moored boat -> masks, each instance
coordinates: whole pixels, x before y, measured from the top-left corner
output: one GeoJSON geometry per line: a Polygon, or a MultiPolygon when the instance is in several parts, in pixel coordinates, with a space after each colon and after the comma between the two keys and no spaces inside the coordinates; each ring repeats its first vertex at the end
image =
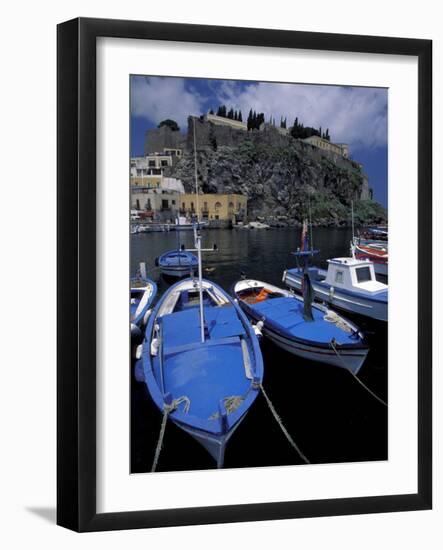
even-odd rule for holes
{"type": "MultiPolygon", "coordinates": [[[[327,303],[333,307],[382,321],[388,321],[388,286],[376,280],[373,263],[368,260],[360,260],[350,257],[328,259],[328,271],[309,266],[308,271],[316,299],[327,303]]],[[[303,271],[300,267],[284,270],[282,281],[291,288],[300,291],[302,286],[303,271]]]]}
{"type": "Polygon", "coordinates": [[[130,311],[131,333],[134,336],[140,333],[141,329],[146,323],[150,313],[153,302],[157,292],[157,286],[155,282],[147,278],[136,277],[131,279],[130,298],[130,311]]]}
{"type": "Polygon", "coordinates": [[[388,251],[387,247],[382,245],[373,243],[367,244],[360,244],[356,239],[354,246],[354,254],[356,259],[363,260],[370,260],[373,264],[375,273],[386,276],[388,275],[388,251]]]}
{"type": "Polygon", "coordinates": [[[160,300],[149,320],[142,355],[143,377],[153,401],[161,411],[170,410],[169,417],[175,424],[191,435],[206,448],[219,467],[223,466],[225,449],[228,441],[257,397],[263,376],[263,362],[257,338],[246,316],[235,301],[217,285],[207,280],[201,280],[201,284],[192,277],[174,284],[160,300]]]}
{"type": "Polygon", "coordinates": [[[388,321],[388,286],[378,281],[375,276],[374,265],[369,259],[360,260],[355,257],[353,242],[351,245],[351,251],[352,257],[341,257],[327,260],[328,266],[327,271],[314,267],[309,267],[308,258],[319,252],[310,248],[307,227],[307,222],[304,221],[301,240],[301,247],[294,253],[298,263],[300,257],[304,265],[283,271],[282,281],[290,288],[303,292],[304,284],[307,279],[316,299],[347,312],[354,313],[382,321],[388,321]]]}
{"type": "Polygon", "coordinates": [[[286,290],[258,280],[245,279],[237,282],[234,286],[233,290],[239,304],[258,329],[267,337],[278,346],[295,355],[303,358],[345,368],[357,374],[364,362],[369,350],[357,326],[337,314],[323,305],[317,304],[306,304],[303,299],[286,290]]]}
{"type": "Polygon", "coordinates": [[[188,276],[198,268],[198,261],[195,255],[185,250],[178,249],[166,252],[159,256],[155,261],[155,265],[159,267],[162,274],[171,277],[180,278],[188,276]]]}

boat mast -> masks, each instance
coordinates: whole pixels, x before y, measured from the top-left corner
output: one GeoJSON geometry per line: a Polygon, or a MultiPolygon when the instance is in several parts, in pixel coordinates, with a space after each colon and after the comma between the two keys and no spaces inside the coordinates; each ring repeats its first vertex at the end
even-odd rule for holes
{"type": "Polygon", "coordinates": [[[202,267],[201,244],[201,236],[198,232],[197,226],[194,224],[194,231],[195,245],[197,250],[198,256],[198,269],[199,291],[199,300],[200,318],[200,322],[201,342],[204,343],[205,341],[204,312],[203,303],[203,297],[202,274],[202,267]]]}
{"type": "Polygon", "coordinates": [[[194,160],[195,182],[196,202],[197,218],[197,222],[201,221],[200,220],[199,215],[199,200],[198,185],[197,164],[197,159],[196,138],[195,117],[193,119],[193,131],[194,153],[194,160]]]}
{"type": "Polygon", "coordinates": [[[203,297],[202,274],[201,238],[201,236],[198,232],[199,214],[199,200],[198,187],[197,164],[196,135],[195,116],[193,119],[193,130],[194,152],[194,161],[195,183],[196,198],[197,220],[197,225],[194,225],[194,237],[198,255],[198,269],[199,291],[200,326],[201,342],[205,343],[205,333],[204,318],[203,297]]]}

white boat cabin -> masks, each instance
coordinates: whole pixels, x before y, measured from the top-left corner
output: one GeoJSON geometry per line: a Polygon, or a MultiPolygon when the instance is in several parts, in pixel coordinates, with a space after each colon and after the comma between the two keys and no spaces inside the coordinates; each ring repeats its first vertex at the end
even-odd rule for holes
{"type": "Polygon", "coordinates": [[[388,286],[376,280],[373,263],[368,260],[360,260],[349,257],[337,258],[328,260],[328,269],[324,282],[334,288],[360,292],[366,294],[370,295],[387,289],[388,286]]]}

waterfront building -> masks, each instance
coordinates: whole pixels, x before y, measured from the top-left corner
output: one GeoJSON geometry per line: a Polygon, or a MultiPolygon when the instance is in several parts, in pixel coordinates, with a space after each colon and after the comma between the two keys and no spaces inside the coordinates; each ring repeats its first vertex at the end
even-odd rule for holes
{"type": "MultiPolygon", "coordinates": [[[[247,216],[247,197],[239,194],[199,194],[198,199],[199,216],[201,220],[232,222],[245,221],[247,216]]],[[[180,214],[189,218],[197,214],[197,200],[195,194],[185,193],[180,196],[180,214]]]]}
{"type": "Polygon", "coordinates": [[[175,149],[162,154],[153,154],[142,157],[132,157],[130,163],[130,180],[131,186],[140,186],[145,188],[166,189],[175,189],[180,192],[184,192],[183,185],[180,180],[164,176],[164,170],[169,167],[173,166],[174,158],[182,156],[181,150],[175,149]]]}
{"type": "Polygon", "coordinates": [[[340,143],[333,143],[316,135],[314,135],[307,138],[300,140],[309,144],[319,148],[342,156],[345,158],[349,158],[349,148],[348,144],[340,143]]]}
{"type": "Polygon", "coordinates": [[[175,220],[179,214],[180,202],[181,193],[175,190],[136,186],[131,188],[131,208],[143,213],[144,217],[156,222],[169,223],[175,223],[175,220]]]}

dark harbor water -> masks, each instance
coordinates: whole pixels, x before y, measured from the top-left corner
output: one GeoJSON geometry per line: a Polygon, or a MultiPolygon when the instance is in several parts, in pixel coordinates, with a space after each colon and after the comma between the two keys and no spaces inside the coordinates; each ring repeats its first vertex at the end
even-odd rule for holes
{"type": "MultiPolygon", "coordinates": [[[[300,359],[280,349],[264,338],[261,344],[265,368],[264,387],[292,437],[311,463],[324,463],[386,460],[388,455],[387,409],[375,399],[344,369],[300,359]]],[[[292,228],[267,230],[204,230],[202,244],[206,248],[216,243],[220,250],[204,254],[204,277],[214,281],[228,291],[241,274],[282,286],[281,280],[283,269],[295,266],[295,258],[289,253],[299,246],[301,230],[292,228]]],[[[299,458],[284,436],[271,413],[263,396],[259,395],[243,421],[230,440],[225,455],[225,468],[271,466],[301,464],[299,458]]],[[[133,473],[150,471],[161,424],[161,414],[154,405],[144,383],[136,383],[132,371],[131,382],[131,469],[133,473]]],[[[214,468],[215,463],[206,451],[190,436],[169,422],[167,428],[157,471],[205,469],[214,468]]],[[[387,400],[387,324],[352,316],[366,336],[371,350],[358,376],[372,390],[385,401],[387,400]]],[[[134,275],[141,260],[146,262],[149,276],[158,283],[160,296],[169,286],[154,267],[154,260],[160,253],[176,248],[177,234],[172,232],[140,234],[132,236],[131,271],[134,275]]],[[[350,229],[313,229],[314,248],[321,250],[312,263],[325,268],[327,258],[349,255],[350,229]]],[[[193,232],[181,232],[181,243],[193,248],[193,232]]]]}

